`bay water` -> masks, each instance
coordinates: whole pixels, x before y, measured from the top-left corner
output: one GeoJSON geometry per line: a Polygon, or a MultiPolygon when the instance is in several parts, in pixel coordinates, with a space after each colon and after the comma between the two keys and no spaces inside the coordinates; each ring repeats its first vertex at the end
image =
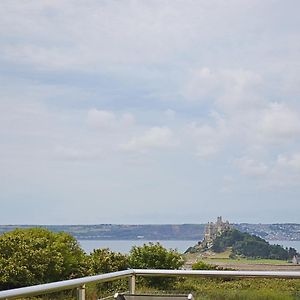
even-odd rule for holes
{"type": "Polygon", "coordinates": [[[155,241],[145,240],[78,240],[81,246],[86,253],[91,253],[94,249],[103,248],[108,248],[115,252],[120,252],[125,254],[130,252],[131,248],[134,246],[141,246],[150,242],[154,243],[158,242],[164,247],[168,249],[177,249],[178,252],[183,253],[190,247],[198,243],[198,241],[192,240],[159,240],[155,241]]]}
{"type": "MultiPolygon", "coordinates": [[[[183,253],[190,247],[195,245],[199,242],[195,240],[159,240],[155,241],[143,240],[79,240],[79,243],[86,253],[91,253],[94,249],[103,248],[108,248],[114,252],[129,253],[129,252],[133,246],[141,246],[146,243],[152,242],[154,243],[158,242],[164,247],[168,249],[177,249],[178,252],[183,253]]],[[[285,248],[286,247],[291,247],[295,248],[300,253],[300,241],[280,241],[274,240],[268,242],[271,244],[277,244],[281,245],[285,248]]]]}

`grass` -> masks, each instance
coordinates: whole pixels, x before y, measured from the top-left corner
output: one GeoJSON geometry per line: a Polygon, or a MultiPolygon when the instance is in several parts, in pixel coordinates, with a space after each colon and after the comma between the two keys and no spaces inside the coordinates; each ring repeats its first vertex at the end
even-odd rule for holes
{"type": "MultiPolygon", "coordinates": [[[[284,279],[269,279],[245,278],[241,279],[217,278],[181,278],[173,285],[168,288],[168,290],[163,290],[147,286],[139,282],[136,287],[136,293],[147,294],[172,294],[193,293],[194,299],[209,300],[300,300],[300,280],[284,279]]],[[[124,285],[117,285],[113,288],[108,290],[100,290],[97,288],[97,284],[87,284],[87,291],[86,300],[95,300],[107,296],[111,296],[116,292],[124,292],[128,288],[127,284],[127,280],[124,280],[124,285]]],[[[76,290],[73,291],[49,294],[43,297],[31,298],[33,300],[50,300],[54,299],[59,300],[71,300],[76,299],[76,290]]]]}
{"type": "Polygon", "coordinates": [[[192,292],[196,299],[210,299],[208,300],[216,299],[220,300],[224,299],[241,300],[260,299],[281,300],[300,299],[300,280],[265,279],[217,279],[219,278],[211,279],[207,278],[195,279],[189,278],[178,283],[176,288],[182,292],[192,292]]]}
{"type": "Polygon", "coordinates": [[[231,253],[231,249],[229,247],[226,251],[219,253],[213,253],[213,252],[206,256],[201,253],[193,253],[185,254],[185,260],[188,262],[196,262],[200,260],[204,261],[206,263],[217,264],[218,262],[222,263],[235,264],[239,265],[240,264],[256,264],[260,265],[264,264],[269,265],[281,265],[292,264],[284,260],[266,259],[259,259],[241,258],[237,258],[233,259],[229,257],[231,253]]]}
{"type": "MultiPolygon", "coordinates": [[[[194,295],[195,299],[212,300],[262,300],[300,300],[300,280],[274,279],[265,279],[253,278],[235,279],[201,278],[197,279],[189,278],[180,282],[179,282],[176,288],[182,292],[190,292],[194,295]]],[[[198,261],[202,261],[207,264],[211,264],[218,265],[219,262],[223,268],[227,265],[235,269],[243,268],[243,265],[250,264],[255,270],[255,265],[264,265],[264,268],[268,269],[272,266],[289,264],[287,261],[270,259],[245,259],[247,258],[233,259],[229,258],[231,250],[228,250],[222,253],[214,254],[204,258],[200,253],[186,254],[186,261],[190,263],[198,261]]]]}
{"type": "Polygon", "coordinates": [[[265,279],[234,279],[202,278],[196,279],[194,278],[180,279],[174,286],[173,289],[167,290],[158,290],[153,288],[142,286],[137,286],[137,290],[136,293],[147,294],[164,294],[162,293],[170,294],[175,293],[179,294],[186,293],[184,294],[192,293],[195,299],[208,300],[300,300],[300,280],[265,279]]]}
{"type": "Polygon", "coordinates": [[[284,265],[289,264],[288,262],[283,260],[267,259],[253,259],[241,258],[237,259],[223,258],[219,258],[215,257],[213,258],[203,258],[203,261],[210,263],[222,262],[226,263],[243,264],[261,264],[280,265],[284,265]]]}

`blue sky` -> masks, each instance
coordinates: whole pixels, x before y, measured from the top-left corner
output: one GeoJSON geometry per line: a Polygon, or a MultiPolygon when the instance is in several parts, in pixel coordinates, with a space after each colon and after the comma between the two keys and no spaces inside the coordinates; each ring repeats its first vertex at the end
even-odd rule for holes
{"type": "Polygon", "coordinates": [[[2,0],[0,4],[0,224],[176,223],[204,223],[220,215],[232,222],[299,222],[300,200],[300,39],[299,0],[256,0],[200,1],[158,0],[20,1],[2,0]]]}

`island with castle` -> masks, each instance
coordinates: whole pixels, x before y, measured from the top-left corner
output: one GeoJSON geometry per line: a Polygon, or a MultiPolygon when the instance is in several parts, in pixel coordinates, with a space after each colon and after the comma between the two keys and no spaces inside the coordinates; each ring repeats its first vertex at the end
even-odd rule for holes
{"type": "Polygon", "coordinates": [[[223,222],[222,217],[223,216],[218,216],[216,222],[208,222],[205,227],[204,232],[204,237],[202,241],[200,241],[194,246],[188,248],[185,253],[203,252],[203,251],[211,249],[213,245],[214,240],[219,236],[220,236],[225,232],[231,229],[233,229],[232,228],[228,221],[223,222]]]}
{"type": "Polygon", "coordinates": [[[284,248],[279,245],[272,245],[261,237],[240,231],[235,228],[227,221],[223,221],[221,216],[218,216],[216,222],[208,222],[205,227],[204,232],[204,238],[195,245],[188,248],[185,252],[186,254],[191,253],[197,253],[204,257],[208,257],[213,256],[217,253],[221,253],[226,251],[230,258],[247,258],[270,259],[276,259],[289,261],[295,264],[299,264],[299,253],[293,248],[284,248]]]}

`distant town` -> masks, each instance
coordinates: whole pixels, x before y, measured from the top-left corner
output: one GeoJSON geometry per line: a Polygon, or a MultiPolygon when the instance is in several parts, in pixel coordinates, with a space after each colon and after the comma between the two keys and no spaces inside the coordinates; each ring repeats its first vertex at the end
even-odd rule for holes
{"type": "MultiPolygon", "coordinates": [[[[102,224],[96,225],[0,225],[0,234],[19,228],[43,227],[55,232],[59,232],[61,231],[68,232],[76,238],[82,240],[136,240],[140,239],[145,240],[203,240],[205,233],[205,226],[208,224],[182,224],[142,225],[103,224],[102,224]]],[[[256,235],[267,240],[277,240],[282,241],[286,240],[293,241],[300,241],[300,224],[293,223],[271,224],[232,223],[229,225],[243,232],[245,232],[256,235]]]]}
{"type": "Polygon", "coordinates": [[[256,235],[263,238],[267,240],[278,240],[282,241],[286,240],[295,241],[300,241],[300,224],[293,223],[275,224],[255,224],[241,223],[239,224],[234,224],[235,228],[241,231],[256,235]]]}

